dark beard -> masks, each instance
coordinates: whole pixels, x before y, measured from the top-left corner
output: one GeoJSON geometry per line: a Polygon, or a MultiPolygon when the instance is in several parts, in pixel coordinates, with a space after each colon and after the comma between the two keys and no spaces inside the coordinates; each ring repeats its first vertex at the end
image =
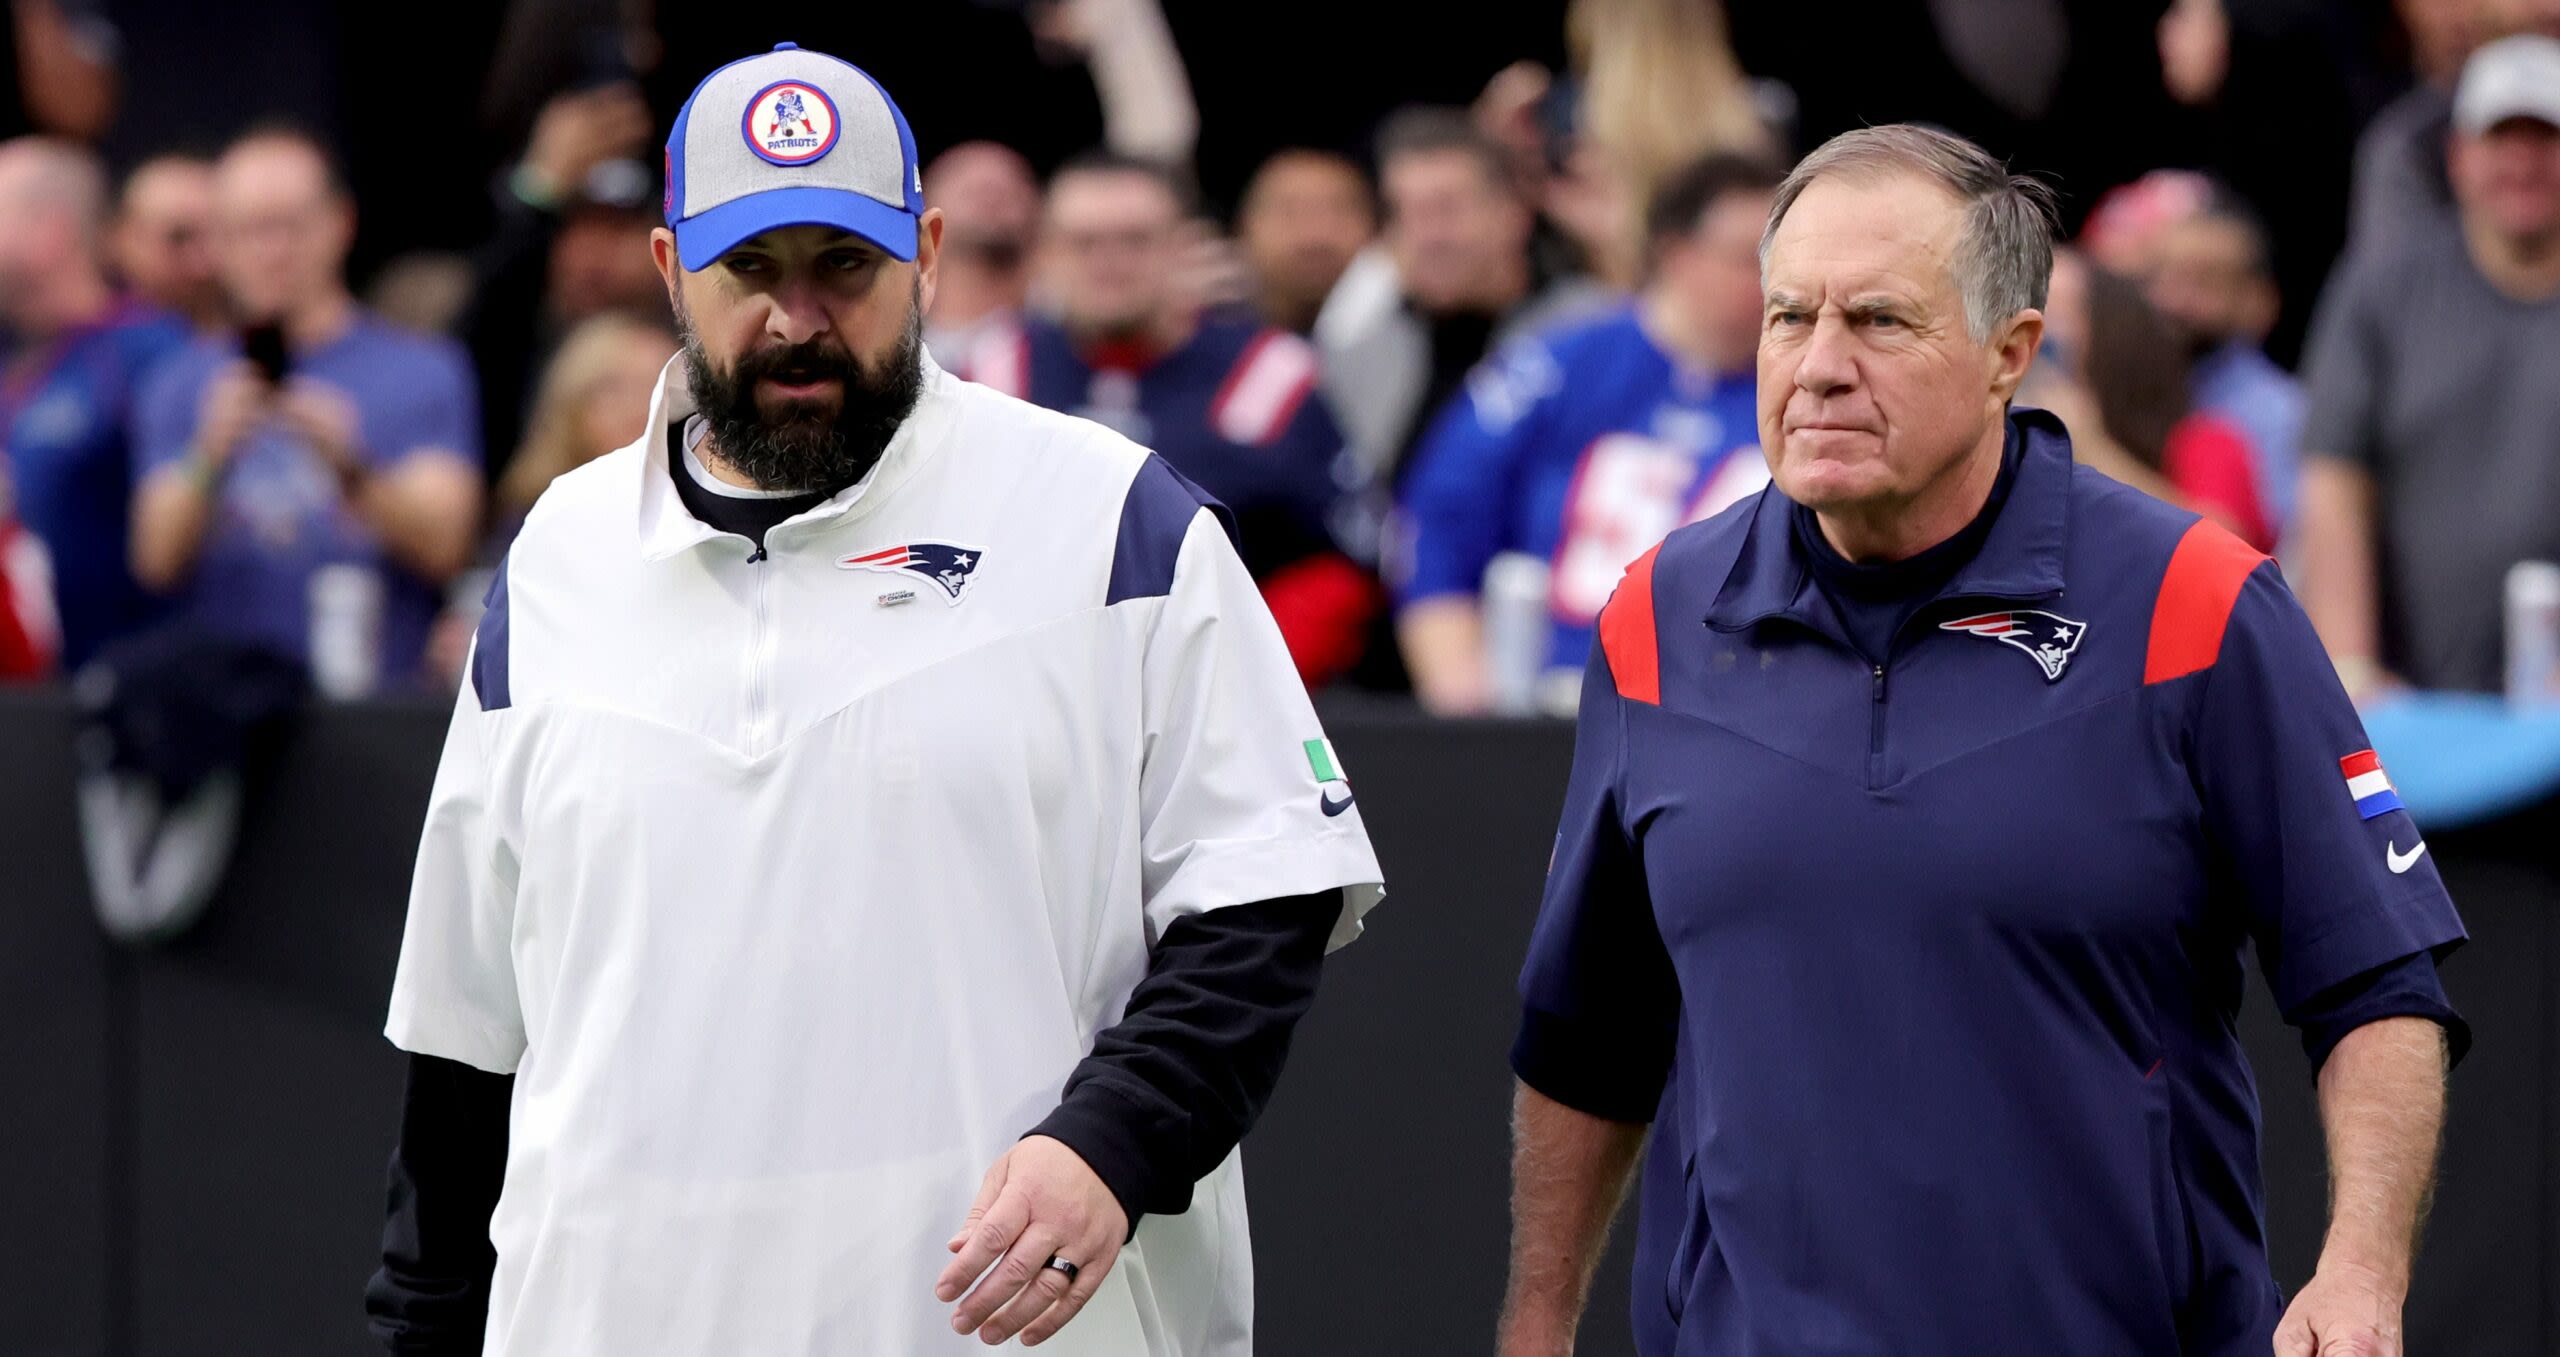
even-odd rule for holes
{"type": "Polygon", "coordinates": [[[720,460],[764,490],[835,494],[869,473],[918,401],[922,384],[922,323],[919,286],[900,340],[885,360],[866,366],[830,337],[790,346],[771,345],[746,352],[726,373],[714,368],[687,313],[679,306],[677,317],[684,363],[691,390],[720,460]],[[840,407],[833,412],[794,403],[769,416],[756,399],[756,383],[766,377],[798,382],[833,377],[841,390],[840,407]]]}

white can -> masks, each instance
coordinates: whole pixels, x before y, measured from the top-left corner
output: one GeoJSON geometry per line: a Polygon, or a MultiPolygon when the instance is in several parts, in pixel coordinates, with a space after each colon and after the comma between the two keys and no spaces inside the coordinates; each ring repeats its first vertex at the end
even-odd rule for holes
{"type": "Polygon", "coordinates": [[[2520,561],[2511,566],[2505,581],[2506,694],[2511,705],[2519,708],[2542,707],[2560,703],[2560,564],[2544,561],[2520,561]]]}
{"type": "Polygon", "coordinates": [[[377,571],[365,565],[338,563],[319,567],[308,580],[308,650],[311,675],[317,691],[328,700],[348,702],[375,693],[380,681],[383,583],[377,571]]]}
{"type": "Polygon", "coordinates": [[[1552,638],[1549,602],[1550,567],[1543,558],[1520,552],[1505,552],[1490,560],[1483,577],[1480,612],[1488,691],[1493,712],[1518,716],[1539,710],[1538,683],[1547,664],[1552,638]]]}

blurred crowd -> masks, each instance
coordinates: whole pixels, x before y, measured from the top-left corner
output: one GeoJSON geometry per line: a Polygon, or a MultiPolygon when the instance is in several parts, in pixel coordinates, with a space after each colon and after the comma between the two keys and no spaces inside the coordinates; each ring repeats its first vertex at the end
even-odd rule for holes
{"type": "MultiPolygon", "coordinates": [[[[1237,512],[1249,564],[1309,684],[1411,694],[1440,714],[1568,710],[1594,618],[1626,564],[1664,534],[1762,488],[1754,383],[1761,228],[1772,193],[1822,116],[1850,96],[1815,72],[1751,69],[1735,33],[1774,22],[1746,0],[1572,0],[1560,68],[1514,63],[1466,105],[1402,107],[1358,144],[1273,147],[1227,206],[1206,201],[1195,161],[1205,120],[1159,0],[1043,0],[1024,11],[1039,41],[1084,65],[1100,105],[1104,144],[1047,166],[991,139],[941,147],[923,185],[949,222],[927,345],[957,375],[1107,424],[1152,447],[1237,512]]],[[[0,59],[0,248],[0,675],[66,674],[175,630],[279,655],[333,697],[450,688],[490,566],[552,477],[639,437],[655,383],[679,343],[647,243],[659,216],[659,126],[635,74],[656,57],[632,35],[528,96],[522,143],[492,179],[489,235],[476,250],[404,256],[357,295],[346,271],[361,221],[337,143],[291,123],[258,124],[216,148],[176,144],[113,173],[92,144],[114,111],[113,31],[78,0],[18,0],[0,59]]],[[[2294,34],[2293,61],[2320,62],[2337,19],[2277,0],[2163,0],[2105,9],[2112,41],[2142,43],[2143,103],[2227,120],[2229,157],[2197,156],[2192,135],[2145,158],[2139,117],[2109,123],[2129,151],[2086,162],[2047,308],[2048,338],[2022,402],[2056,411],[2093,468],[2215,518],[2281,559],[2353,689],[2500,687],[2507,571],[2560,556],[2560,2],[2406,0],[2367,17],[2403,63],[2392,84],[2355,136],[2348,106],[2293,113],[2330,119],[2350,208],[2325,225],[2251,169],[2269,32],[2294,34]]],[[[2050,0],[1851,5],[1924,30],[1969,87],[1946,121],[2004,154],[2070,111],[2093,7],[2050,0]]]]}

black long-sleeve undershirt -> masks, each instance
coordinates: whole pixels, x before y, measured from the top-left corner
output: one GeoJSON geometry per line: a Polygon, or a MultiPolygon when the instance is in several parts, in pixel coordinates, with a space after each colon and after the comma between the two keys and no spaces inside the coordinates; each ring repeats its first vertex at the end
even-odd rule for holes
{"type": "Polygon", "coordinates": [[[370,1331],[400,1357],[477,1354],[482,1350],[495,1254],[488,1227],[504,1178],[513,1078],[433,1056],[413,1055],[409,1062],[399,1140],[390,1162],[382,1266],[367,1283],[365,1299],[370,1331]]]}

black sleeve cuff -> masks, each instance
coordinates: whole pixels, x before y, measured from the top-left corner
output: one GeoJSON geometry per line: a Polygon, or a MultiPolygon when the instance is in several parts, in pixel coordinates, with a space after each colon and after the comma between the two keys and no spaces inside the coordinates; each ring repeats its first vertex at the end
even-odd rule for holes
{"type": "Polygon", "coordinates": [[[1521,1025],[1511,1051],[1511,1066],[1521,1082],[1561,1104],[1606,1120],[1638,1125],[1652,1122],[1668,1079],[1671,1054],[1670,1033],[1630,1035],[1616,1025],[1605,1027],[1524,1006],[1521,1025]]]}
{"type": "Polygon", "coordinates": [[[1068,1146],[1091,1167],[1124,1210],[1132,1237],[1143,1214],[1177,1214],[1188,1209],[1193,1183],[1156,1167],[1165,1157],[1150,1154],[1136,1123],[1148,1115],[1140,1105],[1119,1095],[1101,1080],[1089,1079],[1076,1086],[1054,1111],[1027,1134],[1051,1137],[1068,1146]]]}
{"type": "Polygon", "coordinates": [[[459,1357],[482,1350],[495,1257],[488,1226],[504,1180],[514,1079],[436,1057],[415,1054],[409,1059],[400,1134],[389,1165],[380,1267],[366,1283],[364,1299],[371,1334],[398,1357],[459,1357]]]}

